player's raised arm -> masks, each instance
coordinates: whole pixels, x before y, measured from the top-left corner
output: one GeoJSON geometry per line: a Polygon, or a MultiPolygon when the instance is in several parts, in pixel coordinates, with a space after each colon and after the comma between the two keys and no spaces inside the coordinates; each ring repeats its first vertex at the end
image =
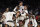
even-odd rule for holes
{"type": "Polygon", "coordinates": [[[17,7],[17,6],[12,10],[15,11],[16,11],[17,7]]]}

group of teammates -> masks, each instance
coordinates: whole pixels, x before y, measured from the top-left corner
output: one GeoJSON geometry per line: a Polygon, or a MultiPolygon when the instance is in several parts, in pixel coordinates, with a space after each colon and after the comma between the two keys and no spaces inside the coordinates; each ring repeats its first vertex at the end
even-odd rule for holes
{"type": "Polygon", "coordinates": [[[37,23],[34,15],[33,16],[32,12],[30,16],[27,9],[27,6],[25,4],[23,7],[23,2],[22,1],[18,3],[20,4],[14,8],[13,12],[9,12],[8,9],[9,11],[8,7],[6,10],[3,14],[3,20],[5,25],[6,23],[5,27],[7,27],[8,24],[9,26],[10,27],[15,27],[13,26],[17,27],[28,27],[29,20],[30,21],[32,21],[32,25],[33,27],[37,27],[37,23]],[[23,25],[24,25],[25,26],[23,26],[23,25]]]}

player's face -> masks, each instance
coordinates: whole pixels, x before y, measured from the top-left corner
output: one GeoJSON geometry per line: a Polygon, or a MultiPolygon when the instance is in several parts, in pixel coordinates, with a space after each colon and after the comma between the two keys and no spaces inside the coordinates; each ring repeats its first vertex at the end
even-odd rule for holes
{"type": "Polygon", "coordinates": [[[9,8],[7,8],[6,11],[9,11],[9,8]]]}
{"type": "Polygon", "coordinates": [[[16,14],[19,15],[19,13],[16,14]]]}
{"type": "Polygon", "coordinates": [[[24,6],[24,9],[27,9],[27,6],[24,6]]]}
{"type": "Polygon", "coordinates": [[[23,2],[22,2],[18,4],[21,5],[19,6],[23,5],[23,2]]]}

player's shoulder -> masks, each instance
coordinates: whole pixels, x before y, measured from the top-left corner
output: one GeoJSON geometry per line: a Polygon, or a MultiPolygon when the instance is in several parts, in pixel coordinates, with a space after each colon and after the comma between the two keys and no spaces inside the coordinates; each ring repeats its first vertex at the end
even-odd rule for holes
{"type": "Polygon", "coordinates": [[[14,12],[9,12],[12,14],[17,14],[14,12]]]}
{"type": "Polygon", "coordinates": [[[3,15],[7,14],[9,12],[4,12],[3,15]]]}

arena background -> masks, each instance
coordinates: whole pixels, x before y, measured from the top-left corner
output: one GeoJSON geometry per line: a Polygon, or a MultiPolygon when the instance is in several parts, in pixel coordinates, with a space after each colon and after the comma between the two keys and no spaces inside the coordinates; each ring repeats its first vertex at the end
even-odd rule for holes
{"type": "Polygon", "coordinates": [[[29,9],[28,10],[33,10],[34,13],[36,12],[34,10],[37,10],[38,14],[40,14],[39,10],[40,10],[40,0],[0,0],[0,12],[2,12],[3,13],[7,7],[9,7],[11,12],[17,4],[17,6],[19,1],[23,1],[24,3],[23,5],[27,4],[29,6],[29,9]],[[38,10],[37,10],[38,9],[38,10]]]}
{"type": "Polygon", "coordinates": [[[11,10],[9,11],[13,11],[14,8],[16,8],[14,7],[18,5],[19,1],[23,1],[24,5],[23,3],[24,6],[25,4],[28,5],[28,10],[30,13],[31,9],[36,18],[38,25],[38,27],[40,27],[40,22],[38,24],[38,21],[40,21],[40,4],[40,0],[0,0],[0,12],[3,13],[4,13],[5,9],[8,8],[11,10]]]}

